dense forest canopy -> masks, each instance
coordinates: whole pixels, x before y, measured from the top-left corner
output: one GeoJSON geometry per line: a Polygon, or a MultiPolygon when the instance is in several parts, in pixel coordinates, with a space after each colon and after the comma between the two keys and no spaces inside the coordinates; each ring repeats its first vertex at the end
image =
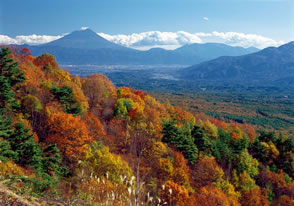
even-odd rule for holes
{"type": "MultiPolygon", "coordinates": [[[[68,203],[86,205],[208,205],[235,205],[293,205],[294,193],[294,140],[285,136],[263,131],[256,131],[253,126],[245,123],[225,122],[202,114],[194,115],[168,102],[160,103],[153,97],[142,91],[124,87],[116,88],[106,76],[95,74],[85,78],[70,75],[67,71],[61,69],[53,56],[47,53],[34,58],[28,49],[2,47],[0,56],[0,181],[17,194],[27,197],[34,197],[46,204],[68,203]]],[[[5,201],[14,201],[7,197],[5,201]]]]}

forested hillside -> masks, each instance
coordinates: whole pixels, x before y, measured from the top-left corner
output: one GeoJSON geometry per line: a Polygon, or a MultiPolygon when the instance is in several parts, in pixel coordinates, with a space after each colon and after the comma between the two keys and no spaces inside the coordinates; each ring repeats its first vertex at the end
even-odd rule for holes
{"type": "Polygon", "coordinates": [[[19,196],[34,205],[151,205],[210,206],[293,205],[294,193],[294,140],[285,136],[277,136],[273,133],[255,130],[251,125],[232,122],[224,122],[202,114],[194,115],[168,102],[160,103],[151,96],[142,91],[124,87],[116,88],[106,76],[95,74],[85,78],[70,75],[67,71],[61,69],[53,56],[49,54],[33,57],[28,49],[2,47],[0,55],[0,204],[14,204],[20,201],[19,196]]]}

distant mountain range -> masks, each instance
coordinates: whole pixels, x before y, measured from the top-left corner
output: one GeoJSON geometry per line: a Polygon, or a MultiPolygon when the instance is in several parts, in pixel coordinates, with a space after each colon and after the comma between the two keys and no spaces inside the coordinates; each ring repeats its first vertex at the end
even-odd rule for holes
{"type": "Polygon", "coordinates": [[[52,53],[61,64],[95,64],[99,65],[106,64],[144,64],[148,65],[153,64],[175,64],[190,65],[213,59],[222,56],[237,56],[247,54],[258,51],[256,48],[252,48],[232,47],[224,44],[212,43],[186,45],[174,50],[168,50],[157,48],[145,51],[141,51],[125,47],[111,42],[103,38],[90,29],[75,31],[59,39],[45,44],[33,46],[27,45],[21,45],[28,48],[29,48],[35,56],[45,53],[52,53]]]}
{"type": "Polygon", "coordinates": [[[234,57],[224,56],[189,67],[184,69],[179,72],[179,75],[184,79],[198,81],[198,80],[230,82],[248,83],[262,83],[266,84],[269,83],[273,85],[285,86],[290,85],[294,86],[294,42],[290,42],[279,47],[268,47],[258,52],[246,55],[234,57]]]}

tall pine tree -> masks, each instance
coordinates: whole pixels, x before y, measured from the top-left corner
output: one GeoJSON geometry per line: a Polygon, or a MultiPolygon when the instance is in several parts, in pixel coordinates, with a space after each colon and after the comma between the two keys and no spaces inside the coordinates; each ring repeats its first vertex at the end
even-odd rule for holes
{"type": "Polygon", "coordinates": [[[10,142],[5,139],[9,138],[13,131],[11,127],[11,121],[8,119],[6,117],[0,109],[0,160],[6,162],[8,157],[9,158],[15,160],[17,159],[17,153],[11,149],[11,147],[10,142]]]}
{"type": "Polygon", "coordinates": [[[61,102],[61,103],[65,108],[65,112],[68,113],[75,115],[79,115],[81,113],[81,109],[78,105],[77,101],[74,99],[73,90],[73,89],[67,86],[64,86],[60,88],[56,87],[54,84],[51,90],[57,100],[61,102]]]}
{"type": "Polygon", "coordinates": [[[197,146],[194,143],[194,139],[191,135],[191,130],[190,130],[186,128],[178,128],[173,124],[175,123],[170,121],[168,122],[164,122],[163,125],[162,135],[163,135],[162,141],[169,144],[171,146],[175,146],[178,151],[182,152],[185,158],[192,164],[196,161],[197,156],[198,152],[197,146]]]}
{"type": "Polygon", "coordinates": [[[10,142],[11,147],[13,151],[17,152],[18,156],[17,160],[15,162],[23,166],[31,165],[36,169],[41,166],[41,161],[42,153],[40,147],[40,145],[36,143],[33,137],[33,135],[28,133],[29,129],[25,127],[23,123],[20,122],[15,124],[15,128],[14,132],[6,139],[10,142]]]}
{"type": "Polygon", "coordinates": [[[16,102],[15,98],[15,94],[12,89],[16,84],[25,81],[25,77],[23,72],[22,74],[20,70],[18,67],[18,63],[13,61],[13,59],[9,57],[10,53],[11,53],[9,49],[10,48],[3,47],[1,48],[0,57],[0,108],[2,108],[8,110],[19,108],[19,106],[16,102]]]}
{"type": "Polygon", "coordinates": [[[207,155],[211,155],[212,151],[212,144],[210,140],[206,135],[204,130],[197,125],[195,125],[192,130],[191,133],[191,134],[194,139],[194,144],[197,146],[198,150],[198,158],[200,154],[200,152],[204,152],[207,155]]]}

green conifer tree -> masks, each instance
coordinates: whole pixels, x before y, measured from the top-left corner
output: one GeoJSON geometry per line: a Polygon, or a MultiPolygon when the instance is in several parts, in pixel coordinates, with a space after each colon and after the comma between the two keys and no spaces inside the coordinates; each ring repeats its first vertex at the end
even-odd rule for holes
{"type": "MultiPolygon", "coordinates": [[[[195,125],[192,130],[191,134],[194,139],[194,142],[198,149],[198,151],[200,154],[200,151],[205,153],[207,155],[211,155],[212,151],[212,144],[208,137],[206,136],[205,132],[202,128],[197,125],[195,125]]],[[[198,157],[199,155],[198,153],[198,157]]]]}
{"type": "Polygon", "coordinates": [[[0,110],[0,160],[6,162],[8,157],[9,158],[15,160],[17,157],[17,153],[12,150],[11,147],[10,143],[6,140],[12,133],[13,131],[11,127],[11,122],[0,110]]]}
{"type": "Polygon", "coordinates": [[[60,88],[59,88],[54,85],[53,86],[51,90],[57,100],[65,107],[65,112],[68,113],[75,115],[79,115],[81,113],[81,109],[78,105],[77,101],[74,98],[73,92],[72,88],[68,87],[69,86],[64,86],[60,88]]]}
{"type": "Polygon", "coordinates": [[[178,151],[182,152],[185,158],[192,164],[196,161],[198,152],[197,146],[194,143],[194,139],[191,135],[191,130],[186,130],[188,129],[187,127],[181,128],[182,129],[176,127],[173,122],[169,121],[171,122],[164,122],[163,124],[163,128],[162,132],[163,136],[162,141],[172,146],[175,146],[178,151]]]}
{"type": "Polygon", "coordinates": [[[18,154],[18,159],[17,157],[16,163],[21,165],[24,166],[31,165],[34,167],[33,168],[37,169],[41,167],[41,162],[42,152],[40,148],[40,145],[36,143],[34,137],[33,139],[33,135],[28,133],[29,129],[25,127],[23,123],[20,122],[15,124],[15,128],[14,132],[6,139],[10,142],[11,148],[14,151],[18,154]]]}
{"type": "Polygon", "coordinates": [[[16,84],[25,81],[25,77],[23,72],[22,74],[20,70],[18,67],[18,63],[13,61],[13,59],[9,57],[10,53],[11,53],[9,49],[10,48],[3,47],[1,48],[0,57],[0,108],[3,108],[8,110],[20,108],[19,107],[14,98],[15,94],[12,89],[16,84]]]}

